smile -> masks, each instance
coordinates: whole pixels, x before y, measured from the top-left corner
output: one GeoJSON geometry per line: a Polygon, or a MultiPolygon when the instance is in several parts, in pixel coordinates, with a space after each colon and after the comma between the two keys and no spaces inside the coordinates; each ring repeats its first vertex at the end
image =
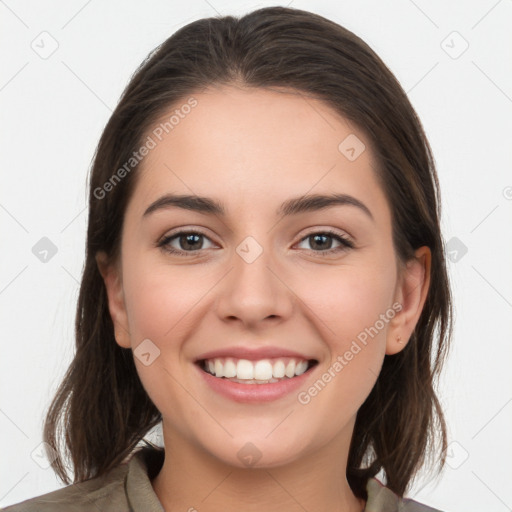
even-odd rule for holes
{"type": "Polygon", "coordinates": [[[241,384],[270,384],[292,379],[301,375],[317,364],[317,360],[307,360],[289,357],[273,358],[268,358],[254,361],[246,359],[240,359],[228,357],[224,358],[216,358],[200,360],[198,364],[203,371],[219,379],[224,379],[241,384]]]}

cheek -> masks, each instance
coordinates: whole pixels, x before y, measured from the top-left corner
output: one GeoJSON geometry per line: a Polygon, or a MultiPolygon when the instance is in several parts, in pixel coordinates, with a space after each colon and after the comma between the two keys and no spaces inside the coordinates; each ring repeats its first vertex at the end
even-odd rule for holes
{"type": "Polygon", "coordinates": [[[205,271],[193,266],[189,267],[182,266],[172,269],[166,265],[142,262],[127,269],[124,285],[126,310],[128,315],[132,344],[137,342],[138,338],[147,338],[154,339],[157,344],[170,336],[174,338],[183,328],[187,324],[189,315],[205,297],[211,287],[210,279],[205,271]]]}
{"type": "Polygon", "coordinates": [[[305,304],[315,313],[327,329],[323,331],[330,340],[332,348],[342,350],[362,333],[360,338],[364,338],[364,332],[376,325],[379,334],[386,334],[389,317],[382,323],[382,314],[389,316],[394,313],[391,309],[394,291],[394,276],[387,266],[387,272],[380,272],[379,267],[361,266],[345,266],[316,272],[313,280],[310,273],[307,278],[301,278],[300,295],[305,304]]]}
{"type": "Polygon", "coordinates": [[[301,283],[301,294],[308,306],[317,318],[315,323],[321,332],[329,352],[330,360],[323,365],[319,379],[313,388],[304,390],[303,404],[315,399],[318,409],[329,408],[318,415],[328,414],[345,418],[354,414],[369,394],[379,373],[385,355],[387,334],[389,323],[394,317],[396,313],[392,307],[396,274],[389,269],[393,266],[387,264],[385,272],[379,264],[346,266],[315,273],[314,287],[310,278],[301,283]],[[338,405],[333,409],[328,406],[334,403],[338,405]]]}
{"type": "Polygon", "coordinates": [[[333,280],[333,271],[323,276],[319,272],[315,277],[315,285],[302,289],[305,302],[316,318],[315,324],[323,336],[330,359],[323,363],[316,380],[308,388],[302,389],[298,397],[298,402],[310,412],[307,421],[313,424],[316,418],[330,418],[330,432],[333,436],[342,424],[355,415],[375,384],[385,355],[386,336],[390,320],[396,315],[392,307],[393,289],[392,272],[384,273],[354,268],[339,269],[333,280]]]}
{"type": "Polygon", "coordinates": [[[187,418],[190,414],[190,396],[180,384],[185,376],[182,372],[180,361],[183,343],[198,324],[198,315],[208,292],[212,286],[211,277],[197,266],[171,268],[160,261],[158,265],[152,260],[141,259],[126,267],[126,278],[123,284],[125,292],[125,300],[129,323],[131,341],[138,374],[143,386],[155,405],[161,412],[169,411],[169,404],[172,404],[173,423],[182,423],[183,436],[187,436],[185,420],[176,420],[176,418],[187,418]],[[138,359],[136,347],[142,340],[150,339],[159,350],[158,356],[147,365],[138,359]]]}

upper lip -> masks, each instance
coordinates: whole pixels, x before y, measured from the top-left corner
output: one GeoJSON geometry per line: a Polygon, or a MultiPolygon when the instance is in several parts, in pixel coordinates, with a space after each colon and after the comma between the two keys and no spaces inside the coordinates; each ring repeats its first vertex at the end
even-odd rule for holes
{"type": "Polygon", "coordinates": [[[239,346],[234,346],[207,352],[197,357],[195,361],[199,361],[209,359],[231,357],[235,359],[259,360],[266,359],[284,357],[296,358],[303,360],[311,360],[315,358],[293,351],[278,347],[273,347],[271,346],[254,348],[239,346]]]}

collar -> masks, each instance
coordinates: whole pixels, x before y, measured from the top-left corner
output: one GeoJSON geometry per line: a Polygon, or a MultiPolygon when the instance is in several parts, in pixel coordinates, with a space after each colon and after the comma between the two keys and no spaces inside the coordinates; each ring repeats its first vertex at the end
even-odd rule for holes
{"type": "MultiPolygon", "coordinates": [[[[128,463],[125,489],[131,512],[165,512],[151,484],[151,480],[159,473],[164,461],[164,450],[146,446],[136,452],[128,463]]],[[[411,500],[402,499],[379,481],[375,478],[369,478],[366,487],[368,497],[364,512],[399,512],[408,510],[422,512],[439,512],[432,508],[417,503],[411,500]]]]}

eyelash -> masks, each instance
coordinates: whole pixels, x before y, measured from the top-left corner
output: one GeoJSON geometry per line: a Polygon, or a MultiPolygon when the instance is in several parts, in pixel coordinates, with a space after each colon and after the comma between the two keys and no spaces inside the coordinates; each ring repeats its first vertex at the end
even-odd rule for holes
{"type": "MultiPolygon", "coordinates": [[[[354,243],[345,236],[337,232],[328,229],[323,231],[312,232],[308,234],[299,241],[299,243],[307,239],[316,235],[321,235],[328,236],[338,241],[341,245],[337,247],[321,251],[309,250],[322,256],[327,256],[354,248],[354,243]]],[[[181,231],[163,238],[157,245],[160,248],[166,252],[180,256],[188,257],[197,255],[202,249],[191,251],[178,250],[169,246],[171,241],[184,235],[198,235],[209,239],[206,234],[196,230],[191,230],[189,231],[181,231]]]]}

